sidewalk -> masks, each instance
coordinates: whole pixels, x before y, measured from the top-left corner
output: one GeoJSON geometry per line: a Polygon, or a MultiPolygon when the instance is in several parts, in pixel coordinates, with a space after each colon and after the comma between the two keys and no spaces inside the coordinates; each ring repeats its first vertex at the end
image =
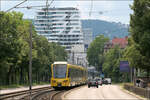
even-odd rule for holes
{"type": "MultiPolygon", "coordinates": [[[[29,87],[28,87],[24,86],[26,87],[14,88],[4,89],[0,90],[0,94],[3,94],[8,93],[21,91],[25,90],[29,90],[29,87]]],[[[45,85],[40,85],[32,86],[32,89],[43,87],[47,87],[51,85],[49,84],[45,85]]]]}

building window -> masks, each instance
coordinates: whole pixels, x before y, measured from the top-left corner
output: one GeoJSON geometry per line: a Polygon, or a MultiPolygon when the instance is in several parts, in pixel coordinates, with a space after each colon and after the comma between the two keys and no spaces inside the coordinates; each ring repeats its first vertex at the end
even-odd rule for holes
{"type": "Polygon", "coordinates": [[[80,33],[80,31],[73,31],[73,33],[80,33]]]}

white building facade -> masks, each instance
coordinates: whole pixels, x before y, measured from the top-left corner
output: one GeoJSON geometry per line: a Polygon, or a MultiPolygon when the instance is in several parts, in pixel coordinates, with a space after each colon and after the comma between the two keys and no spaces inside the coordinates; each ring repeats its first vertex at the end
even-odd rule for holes
{"type": "Polygon", "coordinates": [[[87,29],[82,29],[83,35],[83,44],[76,45],[72,46],[71,51],[71,53],[69,55],[68,62],[74,64],[80,65],[86,67],[90,66],[88,65],[87,56],[87,50],[93,39],[93,37],[92,30],[89,28],[85,28],[87,29]]]}
{"type": "Polygon", "coordinates": [[[50,8],[47,10],[43,8],[43,9],[37,11],[36,14],[35,20],[34,22],[35,28],[38,34],[45,36],[48,40],[50,42],[54,42],[58,43],[66,48],[66,50],[71,50],[71,47],[74,45],[83,44],[83,33],[81,32],[81,28],[80,13],[78,9],[76,8],[70,7],[66,7],[68,8],[50,8]]]}
{"type": "Polygon", "coordinates": [[[84,44],[80,44],[78,45],[74,45],[71,49],[71,51],[69,55],[68,62],[73,64],[80,65],[84,67],[87,67],[88,66],[88,62],[86,58],[86,54],[87,55],[85,51],[84,44]]]}
{"type": "Polygon", "coordinates": [[[88,28],[84,28],[83,30],[82,28],[83,36],[83,42],[85,50],[86,52],[88,48],[93,40],[93,36],[92,29],[88,28]]]}

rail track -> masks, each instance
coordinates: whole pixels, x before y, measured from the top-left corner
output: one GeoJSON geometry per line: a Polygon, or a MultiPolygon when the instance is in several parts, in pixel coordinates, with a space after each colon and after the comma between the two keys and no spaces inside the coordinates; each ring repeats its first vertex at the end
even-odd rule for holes
{"type": "MultiPolygon", "coordinates": [[[[66,90],[56,90],[50,87],[42,87],[44,88],[40,88],[32,89],[32,100],[62,100],[61,96],[66,92],[70,90],[74,90],[75,88],[65,89],[66,90]]],[[[25,90],[23,91],[15,92],[4,94],[0,94],[0,100],[30,100],[29,95],[30,95],[30,91],[29,90],[25,90]]],[[[80,88],[81,87],[76,87],[76,88],[80,88]]]]}
{"type": "Polygon", "coordinates": [[[68,92],[78,88],[79,88],[83,87],[81,86],[78,87],[71,88],[67,89],[59,90],[53,90],[55,89],[48,91],[44,91],[34,96],[33,96],[32,100],[63,100],[64,99],[63,95],[64,97],[64,94],[70,93],[68,92]]]}
{"type": "Polygon", "coordinates": [[[61,96],[63,93],[67,91],[68,90],[65,90],[61,91],[55,91],[57,92],[53,93],[53,96],[52,94],[50,100],[61,100],[62,99],[61,96]]]}
{"type": "MultiPolygon", "coordinates": [[[[28,90],[24,90],[22,91],[12,92],[10,93],[0,94],[0,100],[12,100],[13,99],[14,100],[16,99],[19,100],[17,99],[22,100],[20,99],[24,100],[29,98],[30,91],[28,90]]],[[[37,95],[35,94],[39,93],[39,91],[46,91],[53,90],[50,86],[48,87],[44,87],[33,89],[32,90],[32,96],[37,95]]]]}
{"type": "Polygon", "coordinates": [[[45,92],[38,94],[40,95],[36,95],[36,96],[31,99],[33,100],[61,100],[61,95],[67,90],[58,90],[60,91],[56,90],[53,90],[45,92]]]}

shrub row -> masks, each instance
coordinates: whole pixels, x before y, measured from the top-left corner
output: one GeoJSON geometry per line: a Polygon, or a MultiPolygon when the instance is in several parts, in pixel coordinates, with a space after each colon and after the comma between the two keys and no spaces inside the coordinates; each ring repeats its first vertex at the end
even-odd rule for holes
{"type": "Polygon", "coordinates": [[[147,88],[142,88],[135,86],[131,84],[124,84],[124,88],[129,91],[141,96],[146,97],[144,98],[149,98],[150,100],[150,90],[145,89],[147,88]]]}

